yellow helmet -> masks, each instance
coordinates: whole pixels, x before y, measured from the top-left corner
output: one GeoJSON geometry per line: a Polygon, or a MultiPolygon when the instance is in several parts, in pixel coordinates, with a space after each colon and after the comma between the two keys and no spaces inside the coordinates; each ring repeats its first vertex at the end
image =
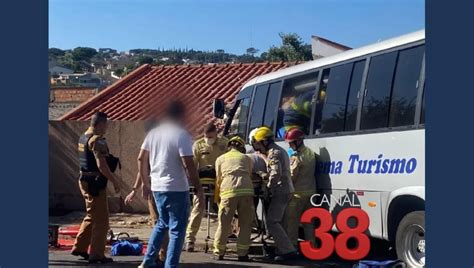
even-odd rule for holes
{"type": "Polygon", "coordinates": [[[273,138],[274,136],[273,131],[268,127],[264,126],[259,128],[258,129],[255,133],[253,139],[255,142],[259,142],[268,138],[273,138]]]}
{"type": "Polygon", "coordinates": [[[242,138],[238,136],[235,136],[230,139],[229,140],[227,144],[228,147],[232,142],[236,142],[240,144],[241,146],[245,146],[245,142],[242,138]]]}

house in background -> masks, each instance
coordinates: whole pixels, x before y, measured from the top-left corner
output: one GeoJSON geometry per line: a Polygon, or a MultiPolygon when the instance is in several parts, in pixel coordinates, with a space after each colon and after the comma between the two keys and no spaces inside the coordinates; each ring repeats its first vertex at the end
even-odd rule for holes
{"type": "Polygon", "coordinates": [[[319,36],[313,35],[311,38],[311,43],[313,59],[315,60],[324,57],[330,56],[345,51],[352,49],[349,47],[335,42],[319,36]]]}
{"type": "Polygon", "coordinates": [[[58,86],[69,86],[84,87],[88,87],[99,88],[103,86],[103,81],[100,76],[94,73],[71,73],[67,74],[61,74],[56,78],[52,78],[51,85],[58,86]]]}
{"type": "Polygon", "coordinates": [[[59,76],[61,74],[70,74],[74,72],[73,70],[68,68],[55,65],[49,68],[49,73],[52,77],[59,76]]]}

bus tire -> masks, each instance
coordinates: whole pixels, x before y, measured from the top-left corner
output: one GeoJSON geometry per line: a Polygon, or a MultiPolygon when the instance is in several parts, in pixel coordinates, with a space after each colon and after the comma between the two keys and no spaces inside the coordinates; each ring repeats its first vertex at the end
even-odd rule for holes
{"type": "Polygon", "coordinates": [[[396,234],[396,242],[395,240],[397,254],[398,258],[406,263],[407,267],[425,267],[425,211],[414,211],[405,215],[399,223],[396,234]]]}

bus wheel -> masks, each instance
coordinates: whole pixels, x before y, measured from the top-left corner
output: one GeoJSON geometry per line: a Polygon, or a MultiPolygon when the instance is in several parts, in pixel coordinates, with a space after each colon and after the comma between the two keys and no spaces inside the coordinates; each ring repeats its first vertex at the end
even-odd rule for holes
{"type": "Polygon", "coordinates": [[[396,234],[396,249],[398,258],[406,263],[408,267],[425,267],[425,211],[414,211],[404,216],[400,222],[396,234]]]}

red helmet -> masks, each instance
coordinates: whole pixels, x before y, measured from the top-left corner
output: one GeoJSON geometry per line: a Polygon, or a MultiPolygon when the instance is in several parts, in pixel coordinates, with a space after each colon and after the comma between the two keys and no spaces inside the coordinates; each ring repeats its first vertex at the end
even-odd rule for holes
{"type": "Polygon", "coordinates": [[[285,137],[285,141],[288,142],[292,142],[304,137],[304,132],[298,128],[292,128],[286,132],[285,137]]]}

